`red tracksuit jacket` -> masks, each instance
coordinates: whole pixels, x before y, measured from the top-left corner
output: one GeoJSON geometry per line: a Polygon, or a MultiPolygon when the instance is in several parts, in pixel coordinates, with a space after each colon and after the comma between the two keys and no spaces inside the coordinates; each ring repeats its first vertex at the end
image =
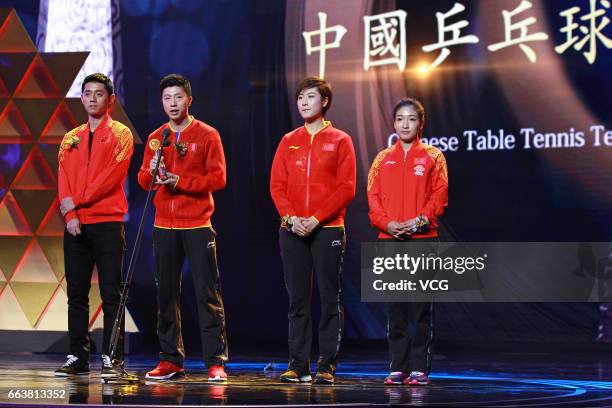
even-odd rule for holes
{"type": "Polygon", "coordinates": [[[430,222],[430,227],[421,233],[412,235],[416,238],[437,237],[437,219],[443,212],[448,200],[448,178],[446,161],[443,155],[437,148],[420,142],[417,138],[405,156],[399,139],[395,145],[380,152],[373,162],[368,175],[367,193],[369,208],[369,217],[372,225],[379,229],[379,238],[392,238],[387,232],[388,223],[392,221],[404,222],[419,215],[425,215],[430,222]]]}
{"type": "Polygon", "coordinates": [[[272,165],[270,185],[271,196],[280,216],[315,217],[321,226],[343,226],[346,208],[355,196],[356,182],[356,164],[354,148],[350,136],[344,132],[333,127],[330,122],[325,122],[324,128],[314,135],[310,134],[304,125],[285,135],[278,146],[272,165]]]}
{"type": "MultiPolygon", "coordinates": [[[[185,143],[188,149],[185,155],[181,157],[175,146],[176,138],[175,132],[171,132],[170,137],[171,145],[163,148],[163,156],[166,169],[170,172],[178,175],[179,179],[175,186],[167,185],[154,187],[157,191],[154,200],[156,210],[154,226],[160,228],[187,229],[211,226],[210,220],[214,210],[214,203],[212,192],[224,188],[226,183],[226,164],[221,139],[218,132],[212,127],[192,117],[191,123],[180,132],[180,142],[185,143]]],[[[168,128],[169,124],[164,124],[149,136],[138,178],[140,186],[145,190],[149,188],[152,178],[149,168],[149,164],[154,154],[151,141],[155,139],[161,144],[163,129],[168,128]]]]}
{"type": "Polygon", "coordinates": [[[71,196],[76,208],[65,215],[66,223],[77,216],[82,224],[87,224],[116,221],[122,221],[128,209],[127,201],[124,190],[124,185],[133,151],[133,137],[128,127],[107,115],[95,130],[91,152],[89,146],[89,124],[84,124],[72,130],[65,135],[60,146],[58,157],[59,166],[58,171],[58,196],[60,200],[71,196]],[[78,144],[72,147],[72,140],[78,140],[78,144]]]}

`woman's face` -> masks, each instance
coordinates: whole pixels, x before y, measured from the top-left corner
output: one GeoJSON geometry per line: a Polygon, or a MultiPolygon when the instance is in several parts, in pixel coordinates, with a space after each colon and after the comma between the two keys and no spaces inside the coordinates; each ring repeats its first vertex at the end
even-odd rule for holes
{"type": "Polygon", "coordinates": [[[410,105],[407,105],[400,108],[396,113],[394,120],[394,129],[403,143],[412,143],[420,133],[422,126],[419,116],[414,106],[410,105]]]}
{"type": "Polygon", "coordinates": [[[306,88],[299,93],[297,100],[297,107],[303,119],[307,122],[309,122],[323,116],[323,107],[327,105],[327,98],[323,99],[317,88],[313,87],[314,88],[306,88]]]}

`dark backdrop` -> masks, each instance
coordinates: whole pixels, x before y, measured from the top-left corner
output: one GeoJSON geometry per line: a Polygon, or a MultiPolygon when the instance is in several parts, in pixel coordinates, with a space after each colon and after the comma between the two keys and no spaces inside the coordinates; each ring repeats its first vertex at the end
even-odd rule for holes
{"type": "MultiPolygon", "coordinates": [[[[272,158],[281,136],[293,128],[291,96],[294,90],[287,87],[285,69],[285,19],[287,3],[279,0],[198,1],[121,1],[121,33],[123,56],[125,109],[143,139],[166,120],[159,98],[158,81],[169,72],[183,73],[191,79],[194,99],[191,113],[220,130],[227,160],[228,182],[225,190],[215,193],[216,210],[212,221],[218,233],[218,251],[230,341],[241,345],[259,339],[271,342],[282,341],[286,332],[287,301],[278,252],[277,232],[279,219],[269,195],[268,184],[272,158]]],[[[609,241],[612,222],[609,202],[586,190],[533,150],[475,157],[458,153],[447,153],[451,183],[449,207],[443,221],[442,239],[471,241],[501,240],[512,241],[609,241]]],[[[437,339],[452,341],[590,341],[596,337],[600,319],[599,304],[553,304],[442,304],[437,306],[437,339]]],[[[359,242],[374,239],[375,231],[368,227],[363,174],[360,174],[358,197],[349,209],[347,224],[349,243],[345,265],[346,336],[353,339],[385,338],[385,320],[382,305],[359,302],[359,242]]],[[[484,125],[510,126],[518,120],[504,105],[504,94],[486,74],[478,79],[478,99],[467,98],[475,90],[466,90],[462,97],[441,102],[427,99],[430,117],[454,115],[459,118],[482,117],[484,125]]],[[[151,230],[154,212],[149,210],[147,226],[137,268],[129,309],[144,336],[146,346],[155,349],[155,290],[153,285],[151,230]]],[[[594,78],[581,70],[572,75],[574,85],[589,95],[589,106],[610,125],[609,110],[611,52],[600,49],[594,78]]],[[[127,227],[127,239],[132,242],[146,195],[135,183],[143,152],[142,144],[136,148],[129,175],[130,217],[127,227]]],[[[183,313],[185,341],[191,350],[197,350],[196,309],[190,277],[185,267],[183,313]]],[[[38,8],[37,1],[1,1],[0,5],[15,7],[33,39],[36,35],[38,8]]],[[[398,2],[398,6],[429,15],[450,8],[451,2],[435,2],[423,7],[421,2],[398,2]]],[[[430,134],[448,134],[438,120],[428,126],[430,134]]],[[[580,63],[578,53],[566,60],[568,70],[580,63]]],[[[435,24],[422,36],[435,38],[435,24]]],[[[453,79],[464,87],[467,74],[453,79]]],[[[453,49],[455,58],[468,57],[453,49]]]]}

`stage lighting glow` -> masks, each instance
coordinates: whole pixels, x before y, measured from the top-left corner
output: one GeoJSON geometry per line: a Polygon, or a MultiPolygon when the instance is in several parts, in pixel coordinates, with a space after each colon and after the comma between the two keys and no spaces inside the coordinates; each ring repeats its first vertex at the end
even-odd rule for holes
{"type": "Polygon", "coordinates": [[[424,64],[420,64],[417,69],[417,72],[420,77],[427,77],[429,74],[431,70],[429,66],[429,65],[424,64]]]}
{"type": "Polygon", "coordinates": [[[87,73],[100,72],[113,79],[113,55],[111,5],[111,0],[48,0],[47,22],[43,52],[90,51],[91,53],[76,78],[66,96],[71,97],[77,97],[81,95],[81,84],[87,73]]]}

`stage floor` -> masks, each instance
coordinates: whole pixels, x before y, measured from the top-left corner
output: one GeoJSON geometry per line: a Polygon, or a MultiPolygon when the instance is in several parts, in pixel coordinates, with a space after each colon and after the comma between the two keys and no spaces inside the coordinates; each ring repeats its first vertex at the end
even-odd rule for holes
{"type": "MultiPolygon", "coordinates": [[[[276,360],[270,368],[270,359],[244,356],[235,358],[226,368],[231,380],[225,385],[208,384],[203,364],[199,361],[191,359],[186,362],[187,377],[176,382],[124,385],[101,383],[98,372],[100,365],[92,356],[92,373],[87,377],[65,379],[53,377],[53,370],[63,363],[64,356],[48,354],[0,354],[0,405],[13,404],[49,404],[132,405],[146,406],[159,405],[302,405],[388,405],[401,404],[427,406],[590,406],[612,406],[612,376],[612,359],[608,356],[542,353],[490,353],[476,357],[461,355],[446,358],[439,355],[434,363],[431,385],[418,387],[398,386],[385,386],[382,381],[387,372],[386,354],[380,352],[374,355],[345,355],[338,369],[336,385],[331,386],[303,384],[282,384],[277,377],[286,367],[286,363],[276,360]],[[52,394],[55,389],[57,398],[41,398],[52,394]],[[25,393],[27,398],[16,398],[15,391],[21,396],[25,393]],[[38,399],[34,394],[38,389],[38,399]]],[[[142,375],[158,363],[154,356],[131,356],[127,362],[128,370],[142,375]]]]}

